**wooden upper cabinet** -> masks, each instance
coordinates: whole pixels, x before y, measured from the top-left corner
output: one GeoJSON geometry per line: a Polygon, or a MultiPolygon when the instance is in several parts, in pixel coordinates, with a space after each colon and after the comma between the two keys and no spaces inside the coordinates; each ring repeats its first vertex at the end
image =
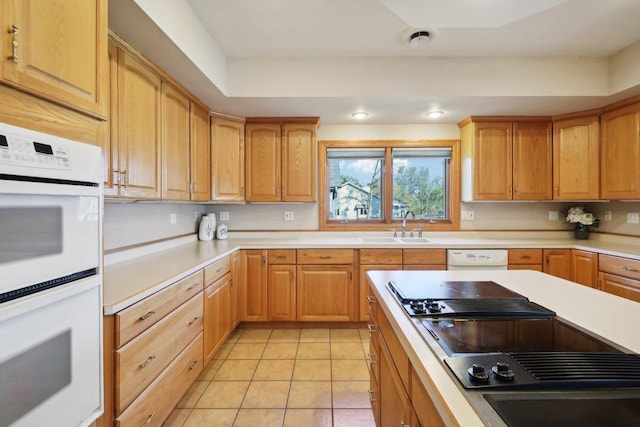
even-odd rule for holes
{"type": "Polygon", "coordinates": [[[118,196],[119,192],[118,181],[119,177],[115,171],[119,171],[118,126],[118,110],[117,106],[118,94],[118,54],[119,48],[109,39],[108,48],[109,91],[109,103],[108,130],[104,136],[104,141],[102,147],[102,152],[104,168],[104,174],[103,192],[104,196],[118,196]]]}
{"type": "Polygon", "coordinates": [[[476,122],[477,118],[469,118],[461,123],[461,134],[463,163],[462,200],[551,200],[552,157],[551,124],[545,117],[530,121],[490,121],[486,119],[476,122]]]}
{"type": "Polygon", "coordinates": [[[602,199],[640,199],[640,146],[640,103],[639,103],[602,114],[601,173],[601,190],[600,195],[602,199]]]}
{"type": "Polygon", "coordinates": [[[553,125],[554,132],[553,141],[553,198],[557,200],[590,200],[599,198],[599,120],[598,116],[555,121],[553,125]]]}
{"type": "Polygon", "coordinates": [[[247,124],[245,129],[246,141],[245,170],[247,190],[246,195],[246,201],[286,201],[307,202],[317,200],[316,192],[317,180],[317,143],[316,139],[317,119],[311,119],[306,122],[276,123],[272,120],[264,123],[256,121],[247,124]]]}
{"type": "Polygon", "coordinates": [[[119,169],[114,171],[119,177],[120,189],[120,196],[142,199],[160,199],[161,193],[161,79],[156,73],[124,50],[118,49],[118,82],[117,105],[119,169]]]}
{"type": "Polygon", "coordinates": [[[46,1],[24,0],[5,0],[1,8],[0,19],[3,31],[1,79],[6,84],[79,111],[105,119],[108,113],[107,0],[64,0],[46,1]]]}
{"type": "Polygon", "coordinates": [[[246,147],[245,157],[246,195],[246,201],[281,201],[281,124],[249,124],[245,125],[246,147]]]}
{"type": "Polygon", "coordinates": [[[162,136],[161,140],[162,152],[162,200],[190,200],[189,182],[190,178],[189,164],[190,160],[189,140],[190,136],[190,100],[170,84],[163,82],[161,103],[162,107],[162,136]]]}
{"type": "Polygon", "coordinates": [[[211,197],[210,160],[210,148],[211,144],[209,116],[209,111],[195,102],[191,102],[190,121],[190,197],[191,201],[209,201],[211,197]]]}
{"type": "Polygon", "coordinates": [[[515,122],[513,126],[513,200],[552,200],[552,167],[553,163],[552,140],[552,125],[548,122],[515,122]]]}
{"type": "Polygon", "coordinates": [[[284,124],[282,128],[282,200],[289,201],[307,202],[316,200],[317,153],[316,124],[284,124]]]}
{"type": "Polygon", "coordinates": [[[211,121],[211,201],[244,201],[244,179],[245,175],[244,168],[245,161],[244,156],[245,139],[244,134],[244,123],[213,117],[211,121]]]}

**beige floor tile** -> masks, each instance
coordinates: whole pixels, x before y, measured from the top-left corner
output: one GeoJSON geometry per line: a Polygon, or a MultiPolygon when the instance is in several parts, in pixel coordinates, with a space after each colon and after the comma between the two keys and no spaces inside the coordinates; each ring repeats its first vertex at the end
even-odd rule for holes
{"type": "Polygon", "coordinates": [[[259,363],[253,378],[254,381],[273,380],[282,380],[291,381],[292,377],[295,360],[267,360],[263,359],[259,363]]]}
{"type": "Polygon", "coordinates": [[[233,425],[238,409],[193,409],[183,426],[184,427],[230,427],[233,425]]]}
{"type": "Polygon", "coordinates": [[[242,408],[286,408],[290,385],[290,381],[252,381],[250,384],[242,404],[242,408]]]}
{"type": "Polygon", "coordinates": [[[324,343],[320,342],[300,342],[298,346],[298,350],[296,356],[297,359],[330,359],[330,343],[328,342],[324,343]]]}
{"type": "Polygon", "coordinates": [[[235,359],[260,359],[266,346],[266,343],[253,343],[238,342],[234,346],[228,355],[226,360],[235,359]]]}
{"type": "Polygon", "coordinates": [[[212,380],[224,361],[223,359],[212,359],[209,363],[204,369],[197,380],[204,381],[208,381],[212,380]]]}
{"type": "Polygon", "coordinates": [[[298,342],[268,342],[262,355],[262,359],[295,359],[298,348],[298,342]]]}
{"type": "Polygon", "coordinates": [[[300,342],[330,342],[330,330],[322,328],[318,329],[301,329],[300,342]]]}
{"type": "Polygon", "coordinates": [[[331,409],[287,409],[285,412],[284,422],[283,427],[332,427],[332,413],[331,409]]]}
{"type": "Polygon", "coordinates": [[[215,354],[212,359],[225,359],[234,346],[236,344],[233,342],[225,342],[221,347],[215,354]]]}
{"type": "Polygon", "coordinates": [[[282,425],[285,409],[243,409],[245,408],[239,410],[233,427],[281,427],[282,425]]]}
{"type": "Polygon", "coordinates": [[[221,367],[215,375],[213,380],[234,380],[238,381],[243,380],[251,380],[258,364],[259,360],[225,360],[221,367]]]}
{"type": "Polygon", "coordinates": [[[226,342],[230,342],[233,343],[237,342],[237,341],[242,334],[243,329],[238,329],[236,328],[231,332],[229,336],[226,340],[226,342]]]}
{"type": "Polygon", "coordinates": [[[292,381],[287,406],[287,408],[331,408],[331,381],[292,381]]]}
{"type": "Polygon", "coordinates": [[[244,329],[242,333],[239,337],[237,341],[238,343],[255,342],[267,342],[272,332],[272,329],[244,329]]]}
{"type": "Polygon", "coordinates": [[[299,329],[276,329],[272,331],[272,332],[269,338],[269,342],[298,342],[300,338],[301,330],[299,329]]]}
{"type": "Polygon", "coordinates": [[[357,331],[359,331],[360,338],[363,340],[369,340],[370,336],[369,334],[369,330],[366,328],[361,328],[357,331]]]}
{"type": "Polygon", "coordinates": [[[162,425],[162,427],[182,427],[184,423],[188,417],[192,409],[176,409],[172,411],[169,417],[162,425]]]}
{"type": "Polygon", "coordinates": [[[368,393],[370,385],[369,381],[332,381],[332,396],[333,408],[370,408],[371,406],[368,393]]]}
{"type": "Polygon", "coordinates": [[[375,422],[372,411],[369,409],[334,409],[333,412],[334,427],[375,427],[375,422]]]}
{"type": "Polygon", "coordinates": [[[331,360],[296,360],[293,376],[293,380],[331,380],[331,360]]]}
{"type": "Polygon", "coordinates": [[[331,359],[335,360],[338,359],[364,359],[365,357],[364,351],[362,345],[360,341],[356,342],[331,342],[331,359]]]}
{"type": "Polygon", "coordinates": [[[195,408],[214,408],[218,409],[227,408],[239,408],[243,400],[250,383],[250,381],[212,381],[208,386],[197,403],[195,408]]]}
{"type": "Polygon", "coordinates": [[[331,329],[331,342],[361,342],[359,331],[359,329],[331,329]]]}
{"type": "Polygon", "coordinates": [[[331,360],[332,371],[331,374],[333,380],[369,380],[369,374],[366,361],[364,360],[331,360]]]}
{"type": "Polygon", "coordinates": [[[209,383],[208,381],[195,381],[185,395],[181,400],[176,407],[179,408],[194,408],[196,405],[202,394],[207,387],[209,383]]]}

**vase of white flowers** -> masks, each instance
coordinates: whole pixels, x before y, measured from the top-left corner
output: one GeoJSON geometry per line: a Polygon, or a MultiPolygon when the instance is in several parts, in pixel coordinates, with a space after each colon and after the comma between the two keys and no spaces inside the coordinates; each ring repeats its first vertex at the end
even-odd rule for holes
{"type": "Polygon", "coordinates": [[[599,220],[591,213],[585,212],[584,207],[582,206],[573,206],[568,209],[565,222],[575,224],[574,232],[574,236],[576,239],[585,240],[589,238],[589,226],[598,227],[599,225],[599,220]]]}

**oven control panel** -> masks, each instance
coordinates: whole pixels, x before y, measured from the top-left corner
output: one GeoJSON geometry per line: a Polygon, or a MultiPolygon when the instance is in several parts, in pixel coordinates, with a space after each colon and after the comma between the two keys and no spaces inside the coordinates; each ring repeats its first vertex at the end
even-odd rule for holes
{"type": "Polygon", "coordinates": [[[445,364],[449,367],[456,377],[464,387],[468,389],[487,388],[528,388],[536,385],[539,381],[505,353],[491,353],[489,354],[475,354],[466,356],[448,357],[444,359],[445,364]]]}
{"type": "Polygon", "coordinates": [[[11,134],[0,134],[0,163],[9,165],[53,169],[68,170],[72,169],[72,166],[68,150],[65,144],[61,142],[42,142],[11,134]]]}

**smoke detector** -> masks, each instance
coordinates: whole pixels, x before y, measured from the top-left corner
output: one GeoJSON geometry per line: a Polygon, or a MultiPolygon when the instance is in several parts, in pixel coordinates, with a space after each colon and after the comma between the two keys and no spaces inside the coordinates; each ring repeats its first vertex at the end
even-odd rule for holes
{"type": "Polygon", "coordinates": [[[403,41],[410,46],[413,47],[423,46],[433,41],[437,33],[435,29],[418,28],[413,28],[407,30],[403,32],[402,37],[403,41]]]}

